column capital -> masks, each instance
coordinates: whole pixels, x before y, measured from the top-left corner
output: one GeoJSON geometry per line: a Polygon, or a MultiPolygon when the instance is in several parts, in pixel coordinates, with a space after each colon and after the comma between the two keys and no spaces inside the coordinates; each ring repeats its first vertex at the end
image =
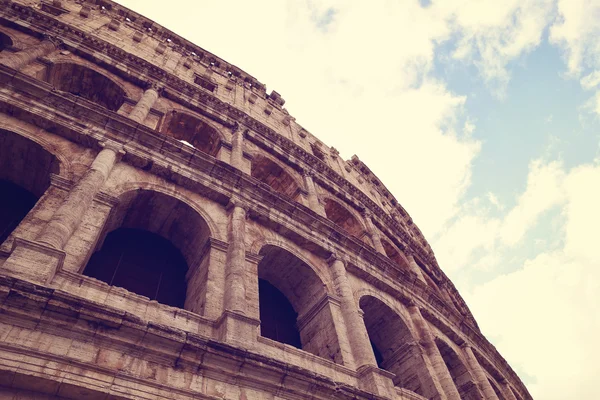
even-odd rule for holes
{"type": "Polygon", "coordinates": [[[307,177],[314,178],[316,174],[314,170],[306,168],[304,168],[303,170],[302,168],[301,174],[305,177],[307,177]]]}
{"type": "Polygon", "coordinates": [[[122,156],[126,154],[123,144],[109,139],[99,142],[99,146],[103,149],[107,149],[112,150],[119,155],[122,156]]]}
{"type": "Polygon", "coordinates": [[[372,218],[373,214],[369,209],[365,208],[362,213],[363,217],[366,218],[370,219],[372,218]]]}
{"type": "Polygon", "coordinates": [[[233,123],[230,129],[233,132],[231,133],[235,133],[239,131],[240,131],[240,126],[238,122],[233,122],[233,123]]]}
{"type": "Polygon", "coordinates": [[[164,85],[162,83],[153,81],[155,82],[148,82],[145,88],[145,90],[149,90],[151,89],[155,91],[160,95],[161,95],[164,89],[164,85]]]}
{"type": "Polygon", "coordinates": [[[244,201],[236,197],[231,197],[226,207],[227,211],[231,211],[235,208],[240,208],[244,210],[245,214],[247,214],[250,209],[250,206],[244,201]]]}
{"type": "Polygon", "coordinates": [[[334,262],[339,261],[346,266],[347,263],[346,262],[338,253],[334,252],[333,251],[329,257],[328,256],[327,263],[331,266],[334,262]]]}
{"type": "Polygon", "coordinates": [[[56,36],[48,34],[45,34],[42,36],[44,41],[48,41],[50,42],[57,48],[63,44],[64,43],[61,39],[56,36]]]}

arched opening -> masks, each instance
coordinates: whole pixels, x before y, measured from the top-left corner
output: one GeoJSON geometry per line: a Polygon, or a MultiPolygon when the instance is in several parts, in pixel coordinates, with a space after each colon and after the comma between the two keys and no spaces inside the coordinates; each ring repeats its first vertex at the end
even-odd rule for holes
{"type": "Polygon", "coordinates": [[[394,381],[395,385],[429,398],[435,394],[428,392],[431,388],[427,381],[430,377],[426,376],[426,370],[420,350],[407,325],[397,313],[380,300],[371,296],[367,295],[360,298],[359,305],[363,312],[365,325],[379,367],[395,374],[394,381]]]}
{"type": "Polygon", "coordinates": [[[252,161],[251,172],[251,176],[270,186],[275,191],[295,201],[300,192],[300,188],[292,176],[276,163],[264,156],[260,155],[256,155],[252,161]]]}
{"type": "Polygon", "coordinates": [[[118,111],[126,99],[126,94],[123,88],[111,79],[92,69],[78,64],[70,63],[58,63],[51,66],[47,72],[46,81],[51,84],[57,89],[66,92],[79,96],[104,107],[112,111],[118,111]]]}
{"type": "Polygon", "coordinates": [[[382,244],[385,252],[388,258],[389,258],[393,261],[399,266],[408,270],[409,268],[408,260],[405,257],[400,251],[396,249],[397,248],[385,239],[381,239],[382,244]]]}
{"type": "Polygon", "coordinates": [[[342,228],[351,235],[352,235],[360,239],[363,239],[366,232],[363,227],[354,215],[347,209],[336,201],[329,199],[325,199],[325,211],[327,218],[342,228]]]}
{"type": "Polygon", "coordinates": [[[215,128],[198,118],[189,114],[173,110],[167,114],[161,128],[161,132],[188,144],[201,151],[212,156],[216,156],[220,148],[221,138],[215,128]]]}
{"type": "Polygon", "coordinates": [[[121,287],[135,293],[167,305],[198,311],[198,304],[204,301],[199,294],[203,294],[205,284],[200,277],[205,246],[209,238],[209,230],[206,221],[193,209],[181,200],[159,192],[148,190],[139,190],[122,195],[120,202],[107,221],[104,237],[100,240],[83,273],[112,285],[121,287]],[[194,285],[188,285],[192,280],[194,285]]]}
{"type": "Polygon", "coordinates": [[[291,345],[297,348],[302,348],[299,331],[297,325],[297,314],[291,304],[284,295],[274,286],[264,279],[259,279],[259,305],[261,325],[261,335],[268,338],[291,345]]]}
{"type": "Polygon", "coordinates": [[[6,34],[2,32],[0,32],[0,52],[4,51],[4,50],[13,46],[13,42],[11,38],[6,34]]]}
{"type": "Polygon", "coordinates": [[[122,287],[130,291],[147,297],[160,303],[176,307],[183,308],[185,300],[186,286],[185,277],[187,270],[187,264],[180,251],[169,241],[156,234],[142,230],[125,228],[120,228],[108,234],[101,249],[92,256],[85,269],[85,274],[105,282],[112,286],[122,287]]]}
{"type": "Polygon", "coordinates": [[[496,383],[494,379],[490,378],[488,378],[488,380],[494,391],[499,400],[506,400],[505,396],[504,395],[496,383]]]}
{"type": "Polygon", "coordinates": [[[4,242],[22,221],[50,185],[50,173],[59,173],[59,163],[57,158],[38,144],[22,136],[12,132],[0,129],[0,193],[3,193],[0,197],[0,244],[4,242]]]}
{"type": "Polygon", "coordinates": [[[265,245],[260,252],[263,257],[258,266],[259,290],[259,311],[261,323],[261,336],[291,345],[334,362],[342,364],[343,360],[336,333],[331,306],[328,300],[325,286],[313,269],[300,259],[286,250],[272,245],[265,245]]]}
{"type": "Polygon", "coordinates": [[[438,338],[436,338],[435,342],[442,357],[448,369],[462,400],[484,400],[470,373],[456,352],[446,343],[438,338]]]}

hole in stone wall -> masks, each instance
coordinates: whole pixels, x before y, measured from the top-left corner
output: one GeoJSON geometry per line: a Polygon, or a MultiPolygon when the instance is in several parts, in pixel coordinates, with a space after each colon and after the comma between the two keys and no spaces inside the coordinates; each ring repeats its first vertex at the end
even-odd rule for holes
{"type": "Polygon", "coordinates": [[[409,269],[408,260],[394,246],[385,239],[381,239],[381,242],[384,248],[386,255],[399,266],[407,270],[409,269]]]}
{"type": "Polygon", "coordinates": [[[297,326],[297,314],[291,304],[283,294],[274,286],[265,280],[259,278],[259,300],[261,328],[261,336],[283,343],[291,345],[297,348],[302,348],[301,344],[300,335],[297,326]]]}
{"type": "Polygon", "coordinates": [[[187,264],[180,251],[169,241],[154,233],[136,229],[120,228],[108,234],[101,249],[92,256],[83,274],[96,278],[113,286],[118,286],[161,303],[175,307],[183,308],[185,300],[187,264]]]}
{"type": "Polygon", "coordinates": [[[94,70],[81,65],[70,63],[59,63],[51,66],[48,72],[46,81],[54,86],[56,89],[74,94],[100,105],[112,111],[118,111],[121,106],[125,101],[126,95],[125,91],[116,83],[109,78],[94,70]]]}

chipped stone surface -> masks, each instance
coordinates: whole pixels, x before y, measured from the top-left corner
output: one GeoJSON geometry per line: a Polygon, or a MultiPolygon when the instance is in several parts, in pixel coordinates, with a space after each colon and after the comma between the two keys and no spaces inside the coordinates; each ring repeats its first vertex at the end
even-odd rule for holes
{"type": "MultiPolygon", "coordinates": [[[[256,400],[312,399],[530,399],[527,389],[491,344],[484,338],[464,301],[437,264],[433,252],[405,210],[357,156],[348,162],[302,127],[283,107],[284,99],[275,91],[267,95],[264,84],[231,64],[112,1],[76,1],[0,0],[0,179],[23,188],[39,199],[24,218],[13,225],[0,247],[0,399],[233,399],[256,400]],[[174,246],[187,267],[183,308],[171,306],[159,296],[163,274],[155,280],[156,292],[143,290],[161,261],[120,258],[112,276],[93,278],[85,271],[90,259],[109,239],[112,232],[131,229],[149,232],[174,246]],[[269,282],[289,303],[294,320],[286,329],[296,330],[300,342],[295,345],[273,337],[261,319],[259,280],[269,282]],[[116,273],[138,272],[124,280],[126,288],[111,284],[116,273]]],[[[0,221],[11,217],[8,204],[0,221]]]]}

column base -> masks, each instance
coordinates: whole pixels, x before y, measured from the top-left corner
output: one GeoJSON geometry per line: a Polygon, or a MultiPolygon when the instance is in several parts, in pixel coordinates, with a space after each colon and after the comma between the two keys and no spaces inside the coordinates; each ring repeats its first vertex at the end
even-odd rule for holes
{"type": "Polygon", "coordinates": [[[58,270],[62,268],[66,253],[44,244],[17,237],[15,237],[11,251],[9,256],[0,268],[0,274],[21,279],[38,284],[46,284],[50,282],[58,270]]]}
{"type": "Polygon", "coordinates": [[[359,385],[361,389],[382,397],[391,398],[395,398],[394,392],[395,393],[393,381],[394,374],[371,365],[363,365],[357,369],[359,381],[359,385]]]}
{"type": "Polygon", "coordinates": [[[248,349],[254,347],[257,341],[258,331],[260,324],[260,320],[254,319],[234,311],[226,310],[216,322],[215,325],[217,336],[223,342],[248,349]]]}

